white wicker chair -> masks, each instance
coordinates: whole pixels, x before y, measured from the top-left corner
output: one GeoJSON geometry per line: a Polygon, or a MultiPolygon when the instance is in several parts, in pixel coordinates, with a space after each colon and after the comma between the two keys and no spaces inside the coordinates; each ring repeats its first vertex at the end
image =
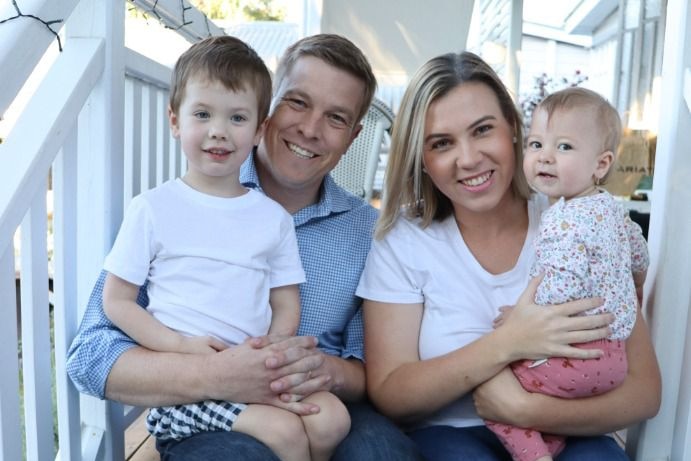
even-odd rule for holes
{"type": "Polygon", "coordinates": [[[385,133],[390,131],[394,118],[394,113],[385,103],[375,97],[367,113],[361,122],[363,126],[359,134],[331,174],[337,184],[352,193],[368,201],[372,198],[373,185],[381,151],[385,133]]]}

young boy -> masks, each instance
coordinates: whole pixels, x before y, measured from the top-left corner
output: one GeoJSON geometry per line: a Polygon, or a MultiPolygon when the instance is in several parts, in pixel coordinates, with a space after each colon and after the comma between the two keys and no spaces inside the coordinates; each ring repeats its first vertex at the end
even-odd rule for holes
{"type": "MultiPolygon", "coordinates": [[[[297,284],[305,280],[297,249],[292,218],[282,207],[258,192],[244,188],[239,180],[239,169],[261,137],[271,98],[271,78],[264,64],[252,49],[233,37],[212,37],[194,45],[176,62],[171,85],[169,116],[173,135],[179,138],[188,161],[188,170],[183,178],[166,183],[133,199],[127,212],[119,234],[105,264],[108,275],[104,289],[104,309],[109,318],[128,335],[147,348],[164,352],[213,353],[257,335],[294,335],[299,321],[299,300],[297,284]],[[138,288],[148,280],[149,311],[141,309],[136,303],[138,288]]],[[[347,435],[351,423],[347,411],[338,398],[327,392],[317,392],[304,399],[319,406],[321,412],[303,417],[272,406],[208,400],[200,403],[151,409],[147,421],[150,432],[160,439],[179,439],[203,431],[231,430],[248,434],[266,444],[283,460],[328,460],[337,444],[347,435]]]]}
{"type": "MultiPolygon", "coordinates": [[[[536,303],[542,305],[558,304],[589,297],[601,297],[605,303],[587,314],[612,313],[615,319],[610,326],[611,334],[607,339],[578,345],[579,347],[604,350],[602,358],[591,360],[574,360],[555,358],[513,363],[512,368],[525,390],[566,398],[575,398],[595,395],[606,392],[622,383],[627,373],[625,342],[634,325],[648,265],[647,246],[640,229],[611,195],[599,187],[607,177],[615,158],[621,131],[621,123],[616,109],[597,93],[586,89],[573,87],[551,94],[537,108],[533,117],[524,156],[524,172],[531,186],[548,197],[552,206],[543,213],[535,242],[536,260],[530,276],[544,275],[536,293],[536,303]]],[[[550,460],[564,448],[564,437],[549,435],[540,436],[536,431],[489,422],[488,426],[498,435],[516,461],[550,460]]]]}

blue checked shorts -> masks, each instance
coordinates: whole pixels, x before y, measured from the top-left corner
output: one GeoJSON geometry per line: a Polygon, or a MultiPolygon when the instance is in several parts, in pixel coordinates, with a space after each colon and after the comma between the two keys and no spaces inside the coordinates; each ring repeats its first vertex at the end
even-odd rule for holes
{"type": "Polygon", "coordinates": [[[247,406],[246,404],[213,400],[207,400],[199,403],[152,408],[149,412],[146,423],[148,431],[155,437],[160,440],[185,438],[199,432],[222,431],[231,431],[233,424],[237,417],[247,406]]]}

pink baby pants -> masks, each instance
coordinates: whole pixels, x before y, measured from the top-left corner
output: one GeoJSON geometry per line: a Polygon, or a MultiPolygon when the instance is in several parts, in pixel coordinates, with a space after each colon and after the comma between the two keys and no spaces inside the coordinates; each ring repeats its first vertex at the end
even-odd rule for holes
{"type": "MultiPolygon", "coordinates": [[[[624,340],[604,340],[573,345],[583,349],[601,349],[605,354],[599,359],[581,359],[551,358],[541,365],[531,368],[534,360],[525,360],[513,363],[511,367],[524,389],[533,393],[540,393],[561,398],[576,398],[594,396],[608,391],[623,383],[627,373],[627,361],[624,340]]],[[[564,437],[550,434],[541,434],[535,430],[522,428],[489,421],[486,421],[487,426],[496,434],[516,461],[532,461],[547,455],[556,456],[565,446],[564,437]]]]}

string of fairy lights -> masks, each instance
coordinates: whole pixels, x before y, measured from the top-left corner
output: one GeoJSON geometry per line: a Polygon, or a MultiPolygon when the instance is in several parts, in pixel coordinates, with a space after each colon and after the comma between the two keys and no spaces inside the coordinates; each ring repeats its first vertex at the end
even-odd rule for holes
{"type": "Polygon", "coordinates": [[[55,36],[58,44],[59,50],[61,51],[63,50],[61,40],[59,35],[57,31],[53,30],[51,26],[55,24],[59,24],[63,23],[63,19],[45,20],[41,18],[31,14],[26,14],[22,12],[16,0],[12,0],[12,4],[16,12],[16,15],[0,20],[0,25],[13,20],[17,20],[23,18],[28,18],[37,21],[41,23],[49,30],[51,34],[55,36]]]}
{"type": "MultiPolygon", "coordinates": [[[[133,4],[137,5],[136,8],[140,10],[145,16],[150,15],[156,18],[165,28],[177,31],[187,26],[191,25],[195,22],[186,18],[186,12],[193,9],[193,6],[185,4],[185,0],[180,0],[180,18],[173,21],[169,19],[168,15],[161,15],[157,9],[158,7],[159,0],[154,0],[153,4],[149,7],[146,6],[145,2],[133,0],[128,0],[133,4]]],[[[204,25],[207,32],[207,36],[213,35],[210,29],[208,17],[202,13],[205,24],[204,25]]]]}
{"type": "MultiPolygon", "coordinates": [[[[185,0],[180,0],[180,18],[171,18],[169,14],[161,14],[159,5],[159,0],[154,0],[153,4],[148,7],[149,2],[130,0],[128,1],[134,5],[133,8],[139,9],[145,16],[150,15],[160,22],[165,28],[177,31],[185,27],[192,25],[194,21],[186,17],[188,11],[193,9],[194,7],[186,3],[185,0]]],[[[13,6],[15,11],[14,15],[6,18],[0,19],[0,25],[15,20],[27,19],[36,21],[44,25],[52,35],[56,38],[60,53],[63,49],[58,26],[58,30],[54,30],[52,26],[63,23],[65,19],[55,19],[47,20],[32,14],[22,12],[17,0],[11,0],[13,6]]],[[[213,35],[210,28],[208,17],[202,13],[202,17],[204,21],[204,27],[208,36],[213,35]]]]}

